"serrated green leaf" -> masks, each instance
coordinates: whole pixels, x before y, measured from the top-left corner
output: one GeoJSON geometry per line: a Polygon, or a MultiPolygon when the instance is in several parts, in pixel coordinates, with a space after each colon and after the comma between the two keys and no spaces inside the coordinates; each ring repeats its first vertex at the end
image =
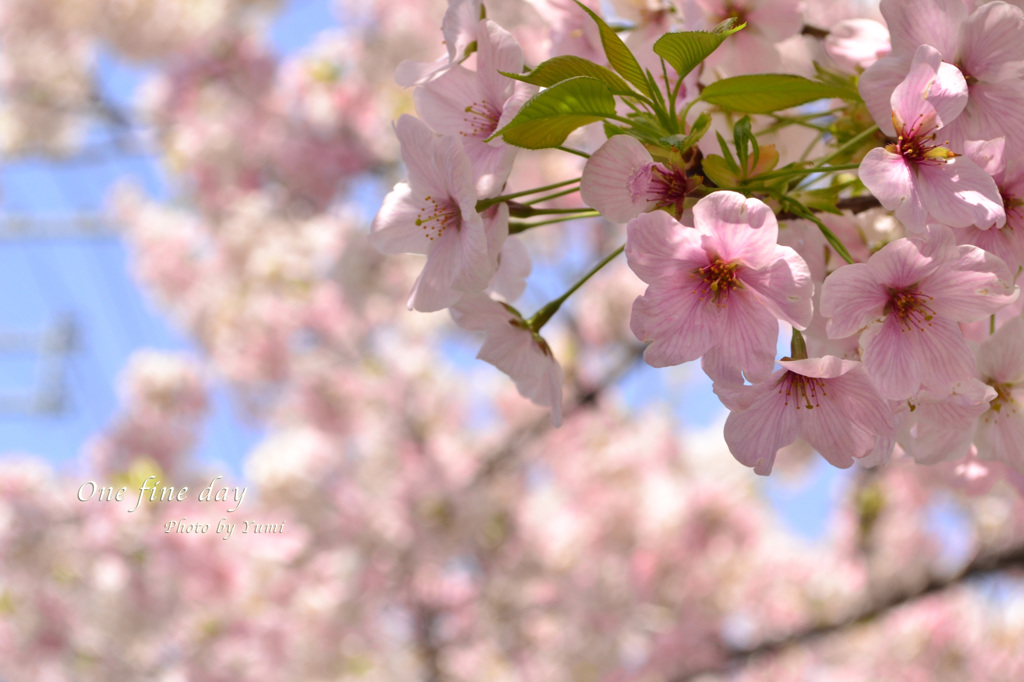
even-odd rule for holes
{"type": "Polygon", "coordinates": [[[501,72],[505,76],[527,83],[543,87],[549,87],[574,77],[585,76],[598,79],[607,86],[611,93],[617,95],[633,95],[637,94],[623,79],[610,70],[583,58],[571,55],[564,55],[555,57],[544,62],[527,74],[516,74],[501,72]]]}
{"type": "Polygon", "coordinates": [[[846,94],[845,90],[807,79],[800,76],[781,74],[757,74],[732,77],[717,81],[705,87],[700,96],[701,100],[722,108],[743,113],[764,114],[796,106],[820,99],[837,97],[841,98],[846,94]]]}
{"type": "Polygon", "coordinates": [[[509,123],[494,135],[501,136],[507,144],[529,149],[540,149],[556,147],[562,144],[570,133],[577,128],[615,115],[615,100],[603,82],[595,78],[581,76],[563,81],[539,93],[529,100],[509,123]]]}
{"type": "Polygon", "coordinates": [[[603,48],[610,65],[615,71],[644,94],[648,96],[653,96],[644,73],[635,57],[616,32],[598,15],[577,0],[573,0],[595,21],[598,27],[603,48]]]}
{"type": "Polygon", "coordinates": [[[728,36],[742,29],[746,24],[734,26],[735,21],[726,27],[726,21],[711,32],[701,31],[666,33],[654,43],[653,51],[671,65],[676,72],[681,78],[686,76],[698,65],[714,52],[728,36]]]}

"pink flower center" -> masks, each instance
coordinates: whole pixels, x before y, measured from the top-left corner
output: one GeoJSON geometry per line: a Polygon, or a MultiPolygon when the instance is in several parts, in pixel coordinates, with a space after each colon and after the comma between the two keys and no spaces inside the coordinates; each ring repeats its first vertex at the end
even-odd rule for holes
{"type": "Polygon", "coordinates": [[[709,295],[719,307],[724,307],[730,291],[743,287],[742,282],[737,278],[736,273],[739,267],[739,263],[727,263],[716,257],[712,263],[693,272],[690,277],[698,277],[702,280],[694,290],[702,300],[709,295]]]}
{"type": "Polygon", "coordinates": [[[958,61],[955,65],[961,72],[969,88],[980,81],[969,74],[962,63],[958,61]]]}
{"type": "MultiPolygon", "coordinates": [[[[989,405],[989,410],[999,414],[1012,415],[1017,413],[1018,404],[1012,393],[1013,386],[1009,384],[989,381],[989,385],[995,389],[997,394],[989,405]]],[[[987,423],[990,419],[989,415],[985,415],[984,419],[987,423]]]]}
{"type": "Polygon", "coordinates": [[[654,164],[650,172],[650,184],[647,189],[647,200],[656,202],[656,208],[667,210],[678,218],[682,214],[684,201],[689,191],[699,184],[692,179],[687,177],[682,170],[668,167],[661,164],[654,164]]]}
{"type": "Polygon", "coordinates": [[[723,19],[727,19],[732,18],[737,20],[737,24],[747,23],[746,13],[747,9],[744,7],[739,7],[733,2],[727,1],[722,11],[723,19]]]}
{"type": "Polygon", "coordinates": [[[428,240],[432,241],[441,236],[448,227],[453,227],[458,230],[461,226],[461,213],[456,205],[448,198],[440,201],[429,196],[425,196],[423,205],[419,210],[415,225],[421,226],[424,231],[424,235],[428,240]]]}
{"type": "Polygon", "coordinates": [[[936,137],[934,122],[933,118],[920,118],[908,129],[906,125],[894,111],[893,120],[894,127],[899,133],[896,142],[886,146],[887,151],[904,157],[908,163],[919,165],[940,165],[957,156],[944,146],[934,144],[936,137]]]}
{"type": "Polygon", "coordinates": [[[1014,226],[1024,224],[1024,198],[1018,197],[1007,193],[1001,192],[1001,196],[1007,218],[1006,224],[1002,230],[1012,230],[1014,226]]]}
{"type": "Polygon", "coordinates": [[[496,129],[501,116],[499,111],[486,102],[474,102],[465,108],[465,113],[470,114],[462,119],[469,131],[460,131],[460,135],[481,138],[488,138],[496,129]]]}
{"type": "Polygon", "coordinates": [[[934,312],[926,303],[932,299],[912,287],[900,289],[889,288],[889,300],[885,307],[885,313],[895,315],[904,331],[914,328],[924,331],[925,326],[931,326],[931,321],[934,316],[934,312]]]}
{"type": "Polygon", "coordinates": [[[789,405],[792,400],[795,404],[796,409],[811,409],[820,406],[820,399],[827,396],[825,379],[804,376],[788,370],[780,379],[777,385],[779,394],[785,395],[785,405],[789,405]]]}

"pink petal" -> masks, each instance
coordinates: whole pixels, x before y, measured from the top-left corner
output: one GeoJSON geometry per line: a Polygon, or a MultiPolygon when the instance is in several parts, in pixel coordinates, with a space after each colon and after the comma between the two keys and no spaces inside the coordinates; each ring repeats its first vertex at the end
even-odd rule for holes
{"type": "Polygon", "coordinates": [[[881,317],[889,297],[883,283],[878,281],[876,271],[867,264],[848,264],[837,269],[827,278],[822,286],[820,309],[821,314],[829,318],[826,329],[829,337],[835,339],[846,338],[862,330],[871,322],[881,317]]]}
{"type": "Polygon", "coordinates": [[[797,413],[795,408],[787,404],[786,396],[779,391],[778,383],[784,375],[784,371],[776,371],[771,379],[750,389],[757,395],[747,410],[732,412],[727,419],[724,428],[724,438],[732,454],[740,463],[753,468],[758,475],[767,475],[771,472],[778,449],[796,440],[798,429],[797,413]]]}
{"type": "Polygon", "coordinates": [[[972,12],[961,27],[959,56],[965,72],[979,81],[997,81],[1024,77],[1024,43],[1021,39],[1021,34],[1024,29],[1024,14],[1020,8],[1004,3],[987,3],[972,12]]]}
{"type": "Polygon", "coordinates": [[[881,0],[880,8],[889,29],[894,53],[914,52],[921,44],[933,45],[947,61],[955,60],[960,26],[966,18],[967,12],[962,0],[916,0],[910,3],[903,0],[881,0]]]}
{"type": "Polygon", "coordinates": [[[869,151],[862,161],[858,172],[860,179],[885,208],[895,211],[896,216],[909,230],[918,231],[923,229],[927,223],[928,215],[916,186],[914,171],[902,157],[879,147],[869,151]]]}
{"type": "Polygon", "coordinates": [[[871,257],[868,264],[875,273],[876,281],[885,288],[903,289],[914,285],[936,269],[935,258],[921,254],[922,246],[908,238],[901,238],[888,244],[871,257]]]}
{"type": "Polygon", "coordinates": [[[514,301],[522,294],[526,286],[526,280],[532,269],[532,264],[528,250],[518,237],[512,236],[506,240],[500,252],[499,265],[490,286],[493,291],[507,301],[514,301]]]}
{"type": "Polygon", "coordinates": [[[477,71],[481,79],[483,89],[489,100],[500,103],[509,97],[513,88],[515,81],[498,72],[521,73],[524,67],[524,59],[522,49],[512,34],[491,20],[483,20],[477,30],[478,42],[477,71]]]}
{"type": "Polygon", "coordinates": [[[812,300],[813,284],[807,264],[791,247],[776,246],[776,260],[766,268],[758,271],[746,270],[737,271],[740,281],[759,293],[762,301],[774,316],[802,330],[810,324],[813,314],[812,300]]]}
{"type": "Polygon", "coordinates": [[[907,341],[906,336],[919,334],[915,329],[905,333],[895,316],[891,315],[881,324],[871,325],[862,335],[860,341],[863,351],[863,360],[865,368],[884,397],[894,400],[903,400],[915,394],[920,389],[922,369],[915,345],[907,341]]]}
{"type": "Polygon", "coordinates": [[[1002,325],[991,337],[981,344],[977,354],[977,362],[978,370],[985,379],[1000,383],[1024,383],[1024,318],[1014,317],[1002,325]]]}
{"type": "Polygon", "coordinates": [[[855,366],[828,382],[832,397],[844,418],[877,435],[887,435],[893,433],[897,424],[897,419],[890,405],[884,401],[861,363],[850,361],[841,361],[844,366],[851,364],[855,366]]]}
{"type": "Polygon", "coordinates": [[[629,266],[640,279],[650,284],[663,280],[682,282],[690,278],[695,269],[708,265],[708,256],[701,247],[699,233],[692,228],[685,227],[665,212],[659,211],[638,216],[627,225],[626,255],[629,266]]]}
{"type": "Polygon", "coordinates": [[[683,290],[678,287],[655,283],[650,286],[645,294],[634,301],[630,322],[631,331],[642,342],[651,342],[644,354],[645,361],[654,368],[680,364],[698,358],[713,345],[720,342],[725,321],[723,311],[709,298],[701,299],[693,289],[683,290]]]}
{"type": "Polygon", "coordinates": [[[968,87],[963,75],[955,66],[942,62],[940,53],[929,45],[921,45],[916,51],[906,78],[896,87],[891,98],[892,111],[904,122],[904,130],[899,132],[913,131],[917,134],[927,135],[933,130],[944,126],[954,119],[963,111],[968,99],[968,87]]]}
{"type": "Polygon", "coordinates": [[[826,379],[832,379],[846,374],[862,367],[861,363],[849,360],[844,360],[835,356],[828,355],[821,357],[796,360],[783,360],[779,363],[783,368],[806,377],[826,379]]]}
{"type": "Polygon", "coordinates": [[[703,235],[702,243],[707,251],[713,253],[726,262],[741,262],[753,268],[763,268],[775,260],[778,232],[778,225],[774,214],[768,206],[758,199],[748,199],[741,194],[730,191],[717,191],[703,198],[693,207],[694,225],[703,235]]]}
{"type": "Polygon", "coordinates": [[[861,18],[854,18],[840,21],[831,27],[823,45],[829,56],[846,72],[853,73],[867,68],[891,50],[888,29],[880,23],[871,19],[861,18]]]}
{"type": "Polygon", "coordinates": [[[427,254],[434,248],[434,243],[424,237],[421,229],[414,224],[419,215],[421,205],[413,199],[409,185],[405,182],[396,184],[392,192],[387,195],[371,226],[370,242],[376,249],[385,254],[412,253],[427,254]]]}
{"type": "Polygon", "coordinates": [[[868,110],[881,131],[889,137],[895,138],[897,134],[892,124],[892,107],[891,98],[894,91],[907,75],[912,58],[912,53],[894,55],[880,59],[867,69],[858,79],[858,88],[868,110]]]}
{"type": "MultiPolygon", "coordinates": [[[[979,458],[1005,463],[1020,472],[1024,472],[1024,416],[1015,395],[1014,400],[1001,402],[998,410],[990,409],[980,417],[974,441],[978,451],[979,458]]],[[[997,404],[994,400],[993,405],[997,404]]]]}
{"type": "Polygon", "coordinates": [[[459,233],[454,230],[446,230],[435,242],[436,246],[428,257],[423,269],[415,283],[408,302],[408,308],[423,312],[431,312],[444,309],[455,303],[464,295],[453,288],[453,281],[458,270],[460,259],[460,242],[459,233]]]}
{"type": "MultiPolygon", "coordinates": [[[[976,372],[974,354],[968,346],[958,325],[947,319],[940,317],[935,317],[920,328],[901,329],[903,343],[907,354],[914,356],[919,373],[918,377],[922,386],[938,394],[947,394],[953,391],[957,384],[972,381],[976,372]]],[[[898,399],[911,396],[916,390],[898,398],[894,396],[886,396],[898,399]]],[[[878,374],[872,374],[878,382],[878,374]]]]}
{"type": "Polygon", "coordinates": [[[774,368],[778,334],[778,321],[760,302],[755,296],[741,290],[732,292],[727,298],[724,309],[725,319],[722,330],[721,342],[706,353],[703,368],[713,380],[727,380],[730,371],[741,370],[752,383],[766,380],[774,368]]]}
{"type": "Polygon", "coordinates": [[[996,393],[990,389],[991,394],[986,400],[978,401],[965,396],[954,395],[937,402],[918,404],[912,414],[913,427],[908,437],[901,441],[910,456],[920,463],[927,464],[960,459],[968,455],[974,436],[978,417],[988,409],[988,402],[996,393]]]}
{"type": "Polygon", "coordinates": [[[1006,219],[1002,199],[992,177],[966,157],[957,157],[939,165],[922,164],[917,167],[918,181],[917,186],[923,205],[936,221],[951,227],[965,227],[974,225],[983,229],[1002,226],[1006,219]]]}
{"type": "Polygon", "coordinates": [[[942,131],[943,138],[950,140],[950,148],[954,151],[960,151],[967,140],[987,140],[1005,135],[1009,149],[1021,149],[1024,145],[1024,91],[1014,79],[992,83],[986,82],[974,83],[970,88],[970,96],[967,106],[959,117],[949,126],[942,131]]]}
{"type": "Polygon", "coordinates": [[[957,322],[967,323],[979,320],[996,312],[1016,299],[1019,292],[1017,288],[1006,284],[1013,279],[1003,261],[980,248],[966,245],[960,247],[960,258],[921,281],[920,291],[931,298],[929,305],[937,314],[957,322]]]}
{"type": "Polygon", "coordinates": [[[580,194],[585,204],[601,212],[604,217],[613,222],[627,222],[650,208],[653,203],[646,200],[646,191],[635,191],[639,176],[646,170],[649,178],[649,170],[653,165],[652,157],[638,140],[628,135],[617,135],[610,138],[587,160],[581,179],[580,194]]]}
{"type": "Polygon", "coordinates": [[[432,130],[441,134],[458,136],[473,132],[473,127],[477,122],[474,115],[466,111],[467,106],[475,102],[487,102],[477,74],[460,65],[456,65],[439,77],[413,90],[413,97],[417,113],[432,130]]]}
{"type": "MultiPolygon", "coordinates": [[[[436,151],[436,136],[424,122],[410,115],[402,115],[395,125],[395,130],[401,146],[402,157],[408,173],[408,182],[414,195],[418,197],[429,196],[439,197],[450,196],[445,175],[441,170],[436,151]]],[[[466,159],[466,171],[471,173],[468,167],[468,159],[466,159]]]]}
{"type": "MultiPolygon", "coordinates": [[[[484,290],[497,267],[497,251],[491,257],[488,247],[488,238],[480,215],[474,212],[468,214],[464,209],[461,228],[455,232],[458,240],[454,247],[450,241],[442,241],[431,254],[428,261],[443,248],[449,248],[456,252],[457,260],[453,263],[448,263],[447,267],[454,267],[452,278],[452,286],[461,291],[470,293],[484,290]]],[[[449,229],[444,232],[449,233],[453,231],[449,229]]]]}

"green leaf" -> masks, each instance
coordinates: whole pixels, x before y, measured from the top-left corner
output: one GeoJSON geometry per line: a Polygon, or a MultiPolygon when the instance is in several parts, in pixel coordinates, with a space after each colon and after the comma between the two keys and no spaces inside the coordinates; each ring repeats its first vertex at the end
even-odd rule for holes
{"type": "Polygon", "coordinates": [[[731,188],[739,186],[739,178],[724,157],[717,155],[708,155],[702,160],[701,164],[703,175],[715,183],[718,187],[725,188],[731,188]]]}
{"type": "Polygon", "coordinates": [[[716,136],[723,154],[724,159],[728,161],[729,168],[736,173],[740,173],[740,168],[733,156],[726,141],[721,134],[716,131],[716,136]]]}
{"type": "Polygon", "coordinates": [[[739,76],[720,80],[705,87],[701,94],[700,99],[721,108],[745,113],[762,114],[792,107],[823,98],[840,98],[847,94],[845,90],[807,79],[800,76],[781,74],[759,74],[739,76]]]}
{"type": "Polygon", "coordinates": [[[793,197],[810,209],[840,215],[843,213],[837,206],[839,188],[830,187],[811,190],[807,190],[793,193],[793,197]]]}
{"type": "Polygon", "coordinates": [[[527,83],[543,87],[550,87],[574,77],[585,76],[597,79],[604,83],[612,94],[636,96],[636,92],[620,77],[610,70],[583,58],[571,55],[564,55],[555,57],[544,62],[527,74],[517,74],[501,72],[505,76],[527,83]]]}
{"type": "Polygon", "coordinates": [[[563,81],[539,93],[530,99],[510,122],[491,137],[501,136],[507,144],[529,149],[542,149],[560,146],[571,132],[581,126],[615,115],[615,100],[603,82],[595,78],[581,76],[563,81]]]}
{"type": "Polygon", "coordinates": [[[616,32],[595,13],[577,0],[573,0],[595,21],[598,26],[601,40],[607,59],[614,70],[644,94],[648,96],[653,96],[644,73],[635,57],[616,32]]]}
{"type": "Polygon", "coordinates": [[[707,112],[702,112],[694,122],[689,133],[685,135],[673,135],[662,139],[663,143],[673,147],[681,151],[685,151],[697,143],[706,133],[710,129],[711,117],[707,112]]]}
{"type": "Polygon", "coordinates": [[[718,48],[728,36],[744,28],[746,24],[735,26],[736,19],[725,21],[710,32],[702,31],[667,33],[654,43],[653,51],[671,65],[680,78],[684,77],[718,48]]]}

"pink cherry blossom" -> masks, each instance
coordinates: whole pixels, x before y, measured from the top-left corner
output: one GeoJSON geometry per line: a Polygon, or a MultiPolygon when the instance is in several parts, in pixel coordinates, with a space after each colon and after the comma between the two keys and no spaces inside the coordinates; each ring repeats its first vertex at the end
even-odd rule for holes
{"type": "Polygon", "coordinates": [[[852,18],[840,21],[832,26],[824,42],[824,49],[840,68],[849,73],[857,73],[875,63],[879,58],[888,54],[890,50],[889,33],[884,25],[872,19],[864,18],[852,18]]]}
{"type": "Polygon", "coordinates": [[[874,454],[876,450],[892,449],[891,437],[895,426],[892,411],[880,395],[860,363],[831,356],[819,358],[779,361],[783,368],[776,371],[768,381],[741,388],[733,394],[719,393],[732,411],[725,424],[724,435],[730,450],[740,463],[754,468],[755,474],[766,475],[770,473],[778,450],[802,437],[835,467],[848,468],[857,459],[874,454]]]}
{"type": "Polygon", "coordinates": [[[463,143],[477,179],[477,190],[481,196],[489,196],[500,191],[509,175],[517,149],[507,144],[500,138],[485,142],[494,132],[504,126],[515,114],[536,88],[504,76],[500,72],[519,73],[523,71],[523,51],[512,35],[492,21],[484,20],[479,25],[476,72],[457,65],[442,75],[416,89],[414,95],[417,112],[435,132],[459,137],[463,143]]]}
{"type": "Polygon", "coordinates": [[[520,394],[538,405],[550,408],[553,426],[560,426],[562,419],[562,393],[563,373],[548,344],[537,332],[533,331],[515,310],[484,295],[466,296],[450,310],[456,325],[468,330],[485,332],[486,336],[477,358],[493,365],[513,379],[520,394]]]}
{"type": "Polygon", "coordinates": [[[640,141],[630,135],[616,135],[603,144],[587,161],[581,178],[580,195],[586,204],[600,211],[604,217],[613,222],[627,222],[641,213],[663,208],[678,217],[682,215],[684,198],[698,183],[686,177],[683,170],[656,163],[640,141]]]}
{"type": "Polygon", "coordinates": [[[464,294],[483,290],[498,267],[498,256],[508,231],[506,203],[493,207],[486,217],[475,211],[478,198],[470,162],[457,138],[449,136],[436,137],[422,121],[406,115],[397,122],[396,131],[402,145],[402,155],[409,173],[409,183],[399,183],[387,196],[373,224],[372,244],[385,253],[419,253],[427,255],[427,262],[409,298],[410,308],[426,312],[439,310],[451,306],[464,294]]]}
{"type": "Polygon", "coordinates": [[[900,400],[914,396],[922,387],[941,395],[948,395],[956,384],[974,379],[974,358],[957,323],[982,319],[1016,299],[1018,292],[1003,261],[974,246],[957,246],[950,229],[934,225],[923,240],[900,239],[883,247],[866,262],[847,265],[833,272],[822,286],[821,313],[830,318],[826,329],[830,338],[843,338],[859,332],[864,365],[885,397],[900,400]]]}
{"type": "Polygon", "coordinates": [[[729,18],[735,18],[738,23],[746,23],[747,27],[733,36],[711,55],[705,63],[705,75],[713,73],[719,76],[733,76],[743,74],[761,73],[777,69],[781,61],[779,43],[799,34],[802,26],[802,3],[794,0],[689,0],[696,12],[704,14],[702,28],[706,30],[729,18]]]}
{"type": "Polygon", "coordinates": [[[967,157],[959,157],[935,143],[937,134],[962,111],[967,101],[967,83],[957,68],[942,62],[938,50],[922,44],[915,54],[910,71],[891,96],[891,128],[886,119],[876,119],[881,129],[896,138],[896,142],[870,151],[861,163],[859,174],[866,187],[912,231],[920,231],[929,222],[938,222],[954,227],[977,226],[983,228],[1001,225],[1006,221],[1002,201],[992,178],[967,157]]]}
{"type": "Polygon", "coordinates": [[[1024,474],[1024,416],[1021,404],[1024,399],[1024,355],[1021,351],[1024,346],[1024,318],[1016,317],[1000,327],[993,336],[982,344],[978,352],[978,368],[983,380],[995,390],[996,395],[989,405],[989,410],[980,416],[975,438],[979,458],[1004,463],[1024,474]]]}
{"type": "Polygon", "coordinates": [[[1019,80],[1024,71],[1024,44],[1018,38],[1024,26],[1024,15],[1020,8],[1004,2],[979,3],[977,8],[970,12],[962,0],[923,0],[911,3],[900,0],[882,0],[880,7],[891,33],[892,55],[878,61],[862,75],[860,83],[866,104],[879,123],[888,116],[890,94],[906,75],[912,57],[922,44],[930,45],[939,52],[943,61],[958,68],[968,83],[969,97],[963,114],[949,124],[944,136],[958,153],[966,140],[985,139],[1006,135],[1014,149],[1024,149],[1024,95],[1019,86],[1019,80]]]}
{"type": "Polygon", "coordinates": [[[1007,221],[1001,228],[985,230],[972,227],[957,231],[956,235],[959,242],[978,246],[1001,258],[1015,274],[1024,263],[1024,165],[1017,157],[1007,158],[1005,140],[1001,137],[988,141],[967,141],[964,153],[993,177],[1003,202],[1007,221]]]}
{"type": "Polygon", "coordinates": [[[704,356],[703,367],[712,378],[737,377],[741,370],[752,380],[763,380],[770,374],[774,362],[779,318],[802,329],[810,322],[812,285],[806,264],[793,249],[777,245],[778,226],[773,212],[762,202],[734,192],[716,192],[698,202],[693,211],[695,228],[686,227],[662,211],[637,217],[628,224],[626,252],[630,268],[649,285],[645,294],[634,302],[630,326],[639,340],[651,342],[643,357],[654,367],[678,364],[704,356]]]}

